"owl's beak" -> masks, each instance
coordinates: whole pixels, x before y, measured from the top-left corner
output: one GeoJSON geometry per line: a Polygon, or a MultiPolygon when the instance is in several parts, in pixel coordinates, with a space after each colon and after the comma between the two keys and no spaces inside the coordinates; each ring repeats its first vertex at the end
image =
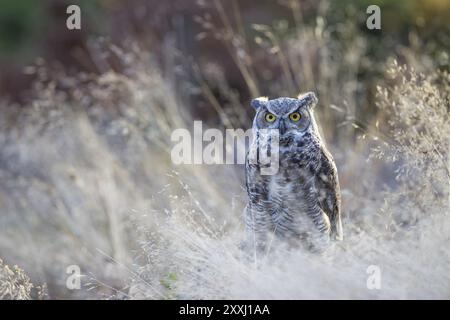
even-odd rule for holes
{"type": "Polygon", "coordinates": [[[284,135],[286,133],[286,129],[287,129],[285,124],[284,119],[280,119],[279,128],[279,132],[280,136],[284,135]]]}

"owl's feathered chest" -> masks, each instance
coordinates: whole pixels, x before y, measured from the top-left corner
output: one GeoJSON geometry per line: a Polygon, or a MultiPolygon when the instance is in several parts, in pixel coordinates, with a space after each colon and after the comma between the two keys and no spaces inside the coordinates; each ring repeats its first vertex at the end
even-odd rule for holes
{"type": "Polygon", "coordinates": [[[279,168],[278,172],[270,177],[268,183],[269,196],[274,202],[280,206],[289,206],[293,202],[300,205],[305,194],[305,189],[312,186],[320,155],[320,149],[313,144],[306,148],[295,146],[285,147],[281,147],[280,151],[279,168]]]}
{"type": "Polygon", "coordinates": [[[306,202],[304,198],[306,189],[312,186],[314,177],[320,160],[321,148],[320,141],[308,134],[301,138],[294,137],[280,141],[279,152],[279,168],[277,173],[265,176],[261,174],[258,165],[247,164],[247,185],[251,199],[253,194],[257,195],[256,199],[264,201],[264,205],[269,208],[274,212],[280,212],[284,210],[291,210],[294,205],[296,210],[301,210],[306,202]]]}
{"type": "Polygon", "coordinates": [[[279,173],[283,175],[287,178],[299,175],[311,175],[319,163],[322,147],[320,141],[317,137],[308,134],[301,137],[295,137],[285,140],[281,139],[279,149],[279,173]]]}

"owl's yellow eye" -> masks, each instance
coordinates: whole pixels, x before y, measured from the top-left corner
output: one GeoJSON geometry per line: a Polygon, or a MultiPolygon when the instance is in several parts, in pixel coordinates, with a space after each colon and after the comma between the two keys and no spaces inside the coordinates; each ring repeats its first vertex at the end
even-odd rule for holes
{"type": "Polygon", "coordinates": [[[290,114],[289,117],[292,121],[297,122],[302,118],[301,114],[297,112],[294,112],[290,114]]]}
{"type": "Polygon", "coordinates": [[[276,116],[275,115],[271,113],[267,113],[265,116],[265,120],[270,123],[274,122],[276,120],[276,116]]]}

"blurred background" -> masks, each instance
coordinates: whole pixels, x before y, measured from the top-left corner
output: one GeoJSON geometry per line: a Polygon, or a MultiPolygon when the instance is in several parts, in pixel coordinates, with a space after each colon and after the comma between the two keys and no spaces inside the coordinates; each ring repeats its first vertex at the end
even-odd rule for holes
{"type": "MultiPolygon", "coordinates": [[[[242,166],[173,166],[170,160],[170,133],[177,128],[192,128],[192,120],[203,120],[206,127],[250,129],[253,114],[248,101],[257,96],[296,96],[299,92],[315,91],[319,98],[316,114],[321,130],[338,165],[343,197],[346,231],[350,239],[339,249],[353,254],[341,261],[351,274],[375,255],[383,257],[387,270],[399,263],[406,270],[402,282],[393,279],[389,290],[377,296],[354,285],[352,276],[336,283],[326,269],[318,269],[319,275],[337,286],[340,297],[449,297],[448,273],[449,253],[433,250],[448,244],[448,190],[449,96],[450,2],[445,0],[364,0],[360,1],[272,0],[128,0],[63,1],[0,0],[0,260],[0,298],[215,298],[266,297],[322,298],[328,293],[323,285],[289,287],[289,283],[263,275],[252,283],[223,289],[230,278],[240,282],[244,265],[239,261],[225,274],[204,271],[227,263],[216,256],[234,256],[234,250],[222,252],[225,241],[233,242],[242,231],[242,211],[246,201],[242,166]],[[68,265],[79,265],[83,273],[83,290],[70,290],[65,286],[68,265]],[[66,29],[66,7],[74,3],[81,7],[81,30],[66,29]],[[381,8],[381,30],[366,29],[366,8],[374,3],[381,8]],[[199,253],[218,258],[199,266],[188,257],[199,253]],[[409,241],[426,238],[427,231],[434,236],[417,248],[409,241]],[[434,277],[429,279],[428,261],[434,261],[434,277]],[[374,244],[381,239],[387,241],[380,252],[374,244]],[[250,290],[259,283],[267,283],[263,290],[250,290]],[[426,251],[427,262],[414,261],[426,251]],[[351,250],[361,250],[368,253],[362,256],[351,250]],[[199,276],[207,285],[198,287],[199,276]]],[[[290,281],[300,285],[309,275],[292,270],[290,281]]]]}
{"type": "MultiPolygon", "coordinates": [[[[360,80],[371,78],[370,67],[365,64],[383,62],[389,55],[402,53],[401,47],[410,45],[428,54],[441,65],[446,65],[449,45],[449,4],[446,0],[354,1],[332,1],[328,3],[312,1],[276,1],[264,0],[257,3],[251,0],[229,1],[220,4],[221,11],[217,10],[215,1],[138,1],[101,0],[89,1],[13,1],[1,0],[0,28],[1,95],[15,101],[21,99],[36,76],[23,73],[23,67],[33,63],[39,57],[49,62],[56,67],[60,65],[72,72],[104,73],[110,68],[121,69],[111,56],[107,64],[98,63],[91,55],[99,48],[98,38],[107,39],[109,44],[122,45],[127,39],[132,39],[151,52],[166,76],[177,76],[172,64],[181,62],[173,56],[182,55],[186,60],[193,59],[200,66],[210,63],[219,65],[224,72],[225,80],[240,93],[242,102],[248,100],[249,96],[257,92],[263,94],[269,91],[270,83],[283,71],[279,65],[268,63],[267,58],[259,54],[251,56],[252,74],[262,80],[249,89],[224,41],[227,36],[218,32],[228,24],[236,37],[246,37],[245,43],[228,44],[234,47],[247,46],[240,54],[250,54],[262,42],[254,41],[265,37],[253,25],[258,24],[274,27],[279,42],[295,37],[303,25],[316,25],[318,17],[327,25],[327,35],[332,40],[339,40],[341,46],[350,45],[343,40],[351,41],[352,33],[364,37],[364,48],[354,47],[362,53],[362,58],[370,57],[370,61],[361,61],[357,75],[360,80]],[[69,4],[78,4],[82,10],[82,29],[69,31],[65,26],[66,9],[69,4]],[[365,23],[367,17],[366,8],[372,4],[380,6],[382,13],[382,31],[368,30],[365,23]]],[[[292,74],[293,82],[301,76],[292,74]]]]}

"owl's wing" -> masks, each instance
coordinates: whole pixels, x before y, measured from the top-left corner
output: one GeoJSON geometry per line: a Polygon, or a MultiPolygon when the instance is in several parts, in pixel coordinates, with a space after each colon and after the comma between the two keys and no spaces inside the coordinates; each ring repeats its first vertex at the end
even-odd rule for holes
{"type": "Polygon", "coordinates": [[[318,193],[317,197],[321,208],[327,215],[330,220],[331,226],[331,236],[336,240],[343,240],[343,233],[341,219],[341,197],[337,171],[333,158],[326,150],[322,150],[321,155],[321,159],[315,180],[316,184],[316,189],[318,193]]]}

